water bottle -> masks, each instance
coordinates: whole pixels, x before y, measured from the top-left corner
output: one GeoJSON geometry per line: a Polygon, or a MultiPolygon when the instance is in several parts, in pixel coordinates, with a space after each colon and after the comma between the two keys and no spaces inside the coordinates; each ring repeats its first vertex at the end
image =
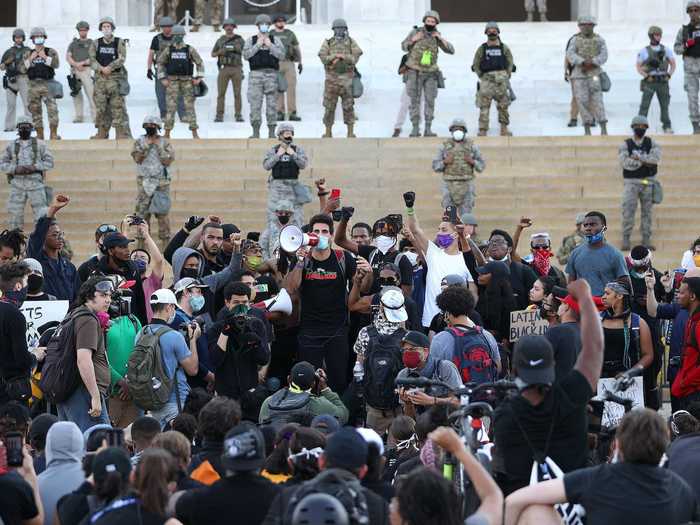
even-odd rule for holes
{"type": "Polygon", "coordinates": [[[356,362],[353,369],[353,376],[354,380],[356,383],[360,383],[363,381],[364,375],[364,371],[363,366],[360,362],[356,362]]]}
{"type": "Polygon", "coordinates": [[[158,390],[162,385],[161,381],[156,377],[152,377],[152,386],[153,390],[158,390]]]}

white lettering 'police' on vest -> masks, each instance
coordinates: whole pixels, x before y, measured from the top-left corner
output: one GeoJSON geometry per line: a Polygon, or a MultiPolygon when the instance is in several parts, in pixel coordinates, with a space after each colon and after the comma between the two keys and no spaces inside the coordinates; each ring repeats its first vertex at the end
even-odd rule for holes
{"type": "Polygon", "coordinates": [[[502,56],[502,52],[500,48],[501,47],[490,47],[485,50],[487,57],[498,57],[502,56]]]}
{"type": "Polygon", "coordinates": [[[31,63],[34,64],[45,64],[47,63],[47,59],[38,56],[34,58],[31,63]]]}
{"type": "Polygon", "coordinates": [[[173,50],[171,54],[171,59],[174,60],[186,60],[188,59],[188,55],[187,51],[177,51],[173,50]]]}
{"type": "Polygon", "coordinates": [[[100,47],[100,54],[116,55],[116,49],[113,47],[100,47]]]}

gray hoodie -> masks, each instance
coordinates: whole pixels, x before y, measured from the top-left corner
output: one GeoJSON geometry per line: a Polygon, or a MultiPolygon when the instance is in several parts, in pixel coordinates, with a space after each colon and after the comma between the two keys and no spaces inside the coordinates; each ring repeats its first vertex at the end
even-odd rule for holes
{"type": "Polygon", "coordinates": [[[228,266],[220,272],[202,277],[204,266],[204,257],[197,251],[193,249],[185,247],[180,247],[173,253],[172,260],[172,264],[174,279],[176,283],[181,277],[182,270],[187,259],[192,256],[196,256],[199,261],[198,278],[204,284],[208,285],[212,293],[216,293],[217,290],[224,287],[231,279],[234,273],[241,270],[242,257],[240,253],[234,253],[228,266]]]}
{"type": "Polygon", "coordinates": [[[56,503],[62,496],[75,490],[86,480],[82,467],[82,459],[84,455],[83,436],[78,426],[74,422],[60,421],[53,425],[48,431],[45,450],[47,463],[46,470],[41,473],[38,478],[39,489],[44,509],[44,525],[52,525],[56,503]]]}

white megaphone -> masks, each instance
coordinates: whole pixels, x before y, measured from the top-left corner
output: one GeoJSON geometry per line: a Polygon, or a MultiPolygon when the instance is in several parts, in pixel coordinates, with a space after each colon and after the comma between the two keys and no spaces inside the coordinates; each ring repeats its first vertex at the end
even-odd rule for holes
{"type": "Polygon", "coordinates": [[[279,242],[280,246],[284,251],[292,254],[296,253],[298,249],[304,246],[316,246],[319,241],[318,236],[314,234],[305,234],[297,225],[287,225],[280,231],[279,242]]]}
{"type": "Polygon", "coordinates": [[[264,301],[254,304],[255,307],[271,312],[281,312],[287,315],[291,315],[293,307],[291,297],[285,288],[282,288],[276,296],[264,301]]]}

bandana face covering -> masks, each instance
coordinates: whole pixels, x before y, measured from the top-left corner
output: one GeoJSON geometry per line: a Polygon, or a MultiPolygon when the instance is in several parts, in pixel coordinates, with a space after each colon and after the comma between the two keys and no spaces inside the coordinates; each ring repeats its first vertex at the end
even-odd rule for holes
{"type": "Polygon", "coordinates": [[[534,254],[532,265],[537,272],[540,276],[544,276],[548,275],[551,267],[551,262],[550,260],[553,254],[550,250],[537,250],[534,254]]]}

